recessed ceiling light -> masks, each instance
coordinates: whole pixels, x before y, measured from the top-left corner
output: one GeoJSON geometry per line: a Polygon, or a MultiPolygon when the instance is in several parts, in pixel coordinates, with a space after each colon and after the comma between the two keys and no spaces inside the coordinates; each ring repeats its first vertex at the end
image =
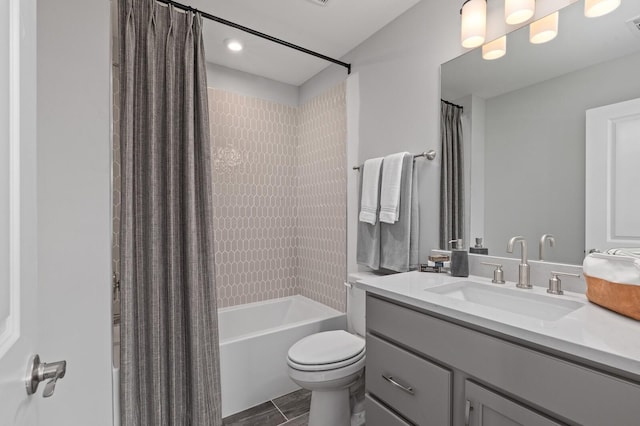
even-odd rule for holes
{"type": "Polygon", "coordinates": [[[238,52],[242,50],[243,46],[242,42],[236,39],[226,39],[225,38],[224,43],[228,49],[234,52],[238,52]]]}

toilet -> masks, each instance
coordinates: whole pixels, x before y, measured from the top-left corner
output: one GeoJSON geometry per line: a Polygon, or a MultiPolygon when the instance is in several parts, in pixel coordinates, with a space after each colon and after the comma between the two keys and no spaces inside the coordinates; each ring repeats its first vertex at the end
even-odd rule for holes
{"type": "MultiPolygon", "coordinates": [[[[347,295],[347,314],[349,331],[341,330],[326,331],[306,336],[291,346],[288,352],[287,360],[289,376],[296,384],[312,392],[308,426],[349,426],[351,422],[349,387],[353,385],[363,374],[365,363],[365,292],[346,283],[348,288],[347,295]]],[[[350,276],[351,281],[359,278],[350,276]]]]}

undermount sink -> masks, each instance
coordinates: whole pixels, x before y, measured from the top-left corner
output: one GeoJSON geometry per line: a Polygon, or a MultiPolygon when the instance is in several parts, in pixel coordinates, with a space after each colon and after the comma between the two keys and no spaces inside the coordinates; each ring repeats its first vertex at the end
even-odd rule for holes
{"type": "Polygon", "coordinates": [[[577,301],[564,299],[532,293],[527,290],[519,290],[488,285],[470,281],[460,281],[445,285],[426,289],[426,291],[477,304],[546,321],[555,321],[585,305],[577,301]]]}

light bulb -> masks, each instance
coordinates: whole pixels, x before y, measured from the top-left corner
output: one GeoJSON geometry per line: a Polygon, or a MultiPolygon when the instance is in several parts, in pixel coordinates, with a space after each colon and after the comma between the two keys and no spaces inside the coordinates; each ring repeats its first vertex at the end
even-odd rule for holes
{"type": "Polygon", "coordinates": [[[506,54],[506,35],[505,35],[482,46],[482,55],[483,59],[488,60],[494,60],[500,58],[506,54]]]}
{"type": "Polygon", "coordinates": [[[611,12],[617,8],[620,4],[622,0],[585,0],[585,6],[584,13],[586,17],[597,17],[602,16],[611,12]]]}
{"type": "Polygon", "coordinates": [[[461,45],[466,48],[471,48],[479,46],[484,42],[486,30],[486,0],[468,0],[463,5],[461,11],[461,45]]]}
{"type": "Polygon", "coordinates": [[[530,24],[530,42],[534,44],[541,44],[549,41],[555,38],[558,32],[558,20],[559,12],[557,11],[530,24]]]}
{"type": "Polygon", "coordinates": [[[518,24],[528,20],[535,14],[535,0],[505,0],[505,20],[507,24],[512,25],[518,24]]]}

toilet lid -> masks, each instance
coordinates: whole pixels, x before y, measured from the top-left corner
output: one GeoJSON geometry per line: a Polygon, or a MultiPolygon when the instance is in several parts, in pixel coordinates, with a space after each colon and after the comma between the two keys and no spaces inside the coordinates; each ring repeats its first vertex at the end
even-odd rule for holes
{"type": "Polygon", "coordinates": [[[333,364],[350,359],[362,353],[365,347],[365,339],[351,334],[343,330],[336,330],[313,334],[302,339],[296,343],[289,349],[288,358],[296,364],[307,365],[316,365],[333,364]]]}

